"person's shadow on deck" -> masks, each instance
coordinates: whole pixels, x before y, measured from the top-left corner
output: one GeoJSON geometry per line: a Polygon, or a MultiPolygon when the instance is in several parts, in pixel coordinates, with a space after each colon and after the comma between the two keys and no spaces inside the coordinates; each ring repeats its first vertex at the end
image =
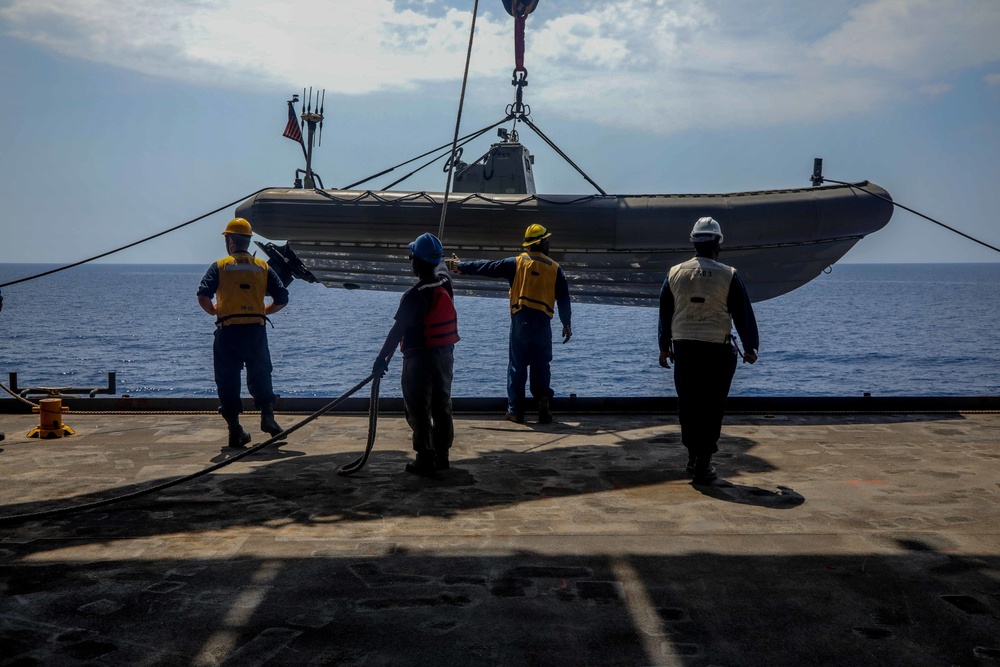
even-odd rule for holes
{"type": "MultiPolygon", "coordinates": [[[[456,517],[462,512],[570,497],[580,498],[580,512],[599,520],[615,520],[623,512],[612,491],[688,480],[685,470],[687,456],[678,432],[655,432],[649,420],[638,419],[615,431],[590,427],[555,429],[549,441],[526,450],[498,450],[462,457],[473,445],[463,446],[460,438],[452,454],[451,468],[431,479],[410,475],[402,469],[412,455],[398,449],[380,451],[377,443],[365,469],[351,476],[338,476],[337,469],[356,458],[358,452],[307,456],[298,451],[267,448],[235,464],[270,461],[241,473],[228,468],[152,494],[85,512],[35,520],[27,532],[52,538],[68,530],[74,535],[101,538],[125,534],[130,536],[219,530],[231,525],[258,525],[265,529],[293,523],[305,525],[384,520],[400,517],[456,517]]],[[[701,493],[720,500],[785,510],[804,503],[802,496],[782,486],[777,492],[736,485],[721,479],[711,486],[694,485],[701,493]]],[[[153,485],[149,482],[55,500],[14,504],[0,509],[2,517],[53,510],[128,494],[153,485]]],[[[727,455],[720,474],[774,471],[773,465],[748,453],[757,445],[754,440],[724,435],[720,444],[727,455]]],[[[0,533],[19,529],[16,523],[0,522],[0,533]]],[[[464,437],[473,441],[476,433],[467,431],[464,437]]]]}

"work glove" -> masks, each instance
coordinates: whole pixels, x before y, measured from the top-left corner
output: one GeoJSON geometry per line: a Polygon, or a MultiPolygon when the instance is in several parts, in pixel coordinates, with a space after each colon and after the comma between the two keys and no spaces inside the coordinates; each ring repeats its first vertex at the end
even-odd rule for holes
{"type": "Polygon", "coordinates": [[[372,374],[374,378],[381,379],[385,374],[387,370],[388,366],[388,361],[381,358],[377,358],[373,364],[372,369],[372,374]]]}
{"type": "Polygon", "coordinates": [[[456,273],[460,273],[457,267],[458,263],[461,261],[459,257],[453,253],[451,258],[445,260],[445,265],[448,270],[456,273]]]}

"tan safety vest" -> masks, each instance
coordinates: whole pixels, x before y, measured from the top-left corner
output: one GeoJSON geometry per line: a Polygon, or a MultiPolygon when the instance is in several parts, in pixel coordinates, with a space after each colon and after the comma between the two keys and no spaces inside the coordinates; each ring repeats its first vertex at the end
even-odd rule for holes
{"type": "Polygon", "coordinates": [[[268,265],[264,260],[256,258],[245,252],[241,252],[222,259],[217,262],[219,273],[219,285],[216,295],[217,326],[227,326],[233,324],[266,324],[264,300],[267,288],[268,265]]]}
{"type": "Polygon", "coordinates": [[[733,268],[705,257],[696,257],[671,268],[668,279],[669,286],[674,298],[674,312],[671,324],[672,339],[725,343],[731,331],[732,321],[727,305],[729,290],[735,272],[733,268]]]}
{"type": "Polygon", "coordinates": [[[515,276],[510,289],[510,309],[512,315],[524,307],[532,308],[546,313],[549,317],[553,317],[555,304],[555,286],[559,268],[558,264],[544,254],[524,252],[517,257],[515,276]]]}

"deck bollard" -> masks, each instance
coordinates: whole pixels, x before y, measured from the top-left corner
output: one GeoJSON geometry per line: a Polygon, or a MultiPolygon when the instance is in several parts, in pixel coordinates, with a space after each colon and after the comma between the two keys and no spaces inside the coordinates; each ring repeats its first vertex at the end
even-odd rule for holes
{"type": "Polygon", "coordinates": [[[73,429],[62,423],[62,413],[70,411],[68,407],[63,407],[61,398],[46,398],[39,401],[39,407],[33,408],[33,412],[38,412],[40,417],[39,426],[28,432],[27,437],[50,438],[60,438],[66,435],[71,435],[75,433],[73,429]]]}

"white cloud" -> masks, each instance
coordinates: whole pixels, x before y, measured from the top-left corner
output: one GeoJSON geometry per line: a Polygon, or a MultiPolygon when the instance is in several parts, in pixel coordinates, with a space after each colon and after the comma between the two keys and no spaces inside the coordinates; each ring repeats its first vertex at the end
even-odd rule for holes
{"type": "Polygon", "coordinates": [[[122,67],[146,74],[202,84],[265,88],[296,86],[313,81],[335,92],[364,93],[428,81],[453,79],[461,75],[471,13],[452,10],[437,19],[409,10],[398,11],[390,0],[369,0],[365,2],[294,0],[279,3],[266,0],[179,1],[168,3],[123,3],[117,0],[94,0],[85,4],[75,0],[13,0],[0,14],[11,35],[43,45],[65,55],[122,67]]]}
{"type": "Polygon", "coordinates": [[[850,19],[816,45],[816,52],[819,57],[834,66],[867,67],[894,72],[914,80],[939,77],[967,67],[980,65],[1000,59],[1000,4],[994,0],[872,0],[850,12],[850,19]]]}
{"type": "Polygon", "coordinates": [[[918,91],[922,94],[932,97],[937,97],[945,94],[953,90],[954,86],[949,83],[929,83],[918,86],[918,91]]]}
{"type": "MultiPolygon", "coordinates": [[[[804,12],[795,0],[766,0],[741,10],[719,0],[579,0],[541,6],[528,19],[526,64],[533,86],[525,92],[535,108],[592,122],[620,124],[666,134],[693,127],[732,127],[806,122],[866,113],[915,94],[947,94],[953,73],[1000,60],[1000,3],[995,0],[870,0],[859,6],[849,0],[829,0],[820,12],[804,12]]],[[[344,0],[177,0],[169,4],[124,3],[119,0],[10,0],[0,11],[0,30],[64,54],[185,82],[267,90],[314,85],[333,93],[362,94],[461,78],[471,14],[440,1],[344,0]]],[[[508,77],[513,65],[511,20],[502,9],[481,3],[471,75],[480,88],[493,81],[503,97],[511,96],[508,77]]]]}
{"type": "Polygon", "coordinates": [[[582,11],[555,17],[532,29],[535,57],[581,68],[596,66],[603,69],[613,68],[628,72],[640,72],[659,68],[676,59],[680,50],[680,43],[698,31],[710,27],[715,17],[698,2],[668,2],[661,0],[640,2],[634,1],[609,3],[582,3],[582,11]]]}
{"type": "Polygon", "coordinates": [[[990,87],[996,86],[1000,86],[1000,73],[992,73],[984,76],[984,80],[990,87]]]}

